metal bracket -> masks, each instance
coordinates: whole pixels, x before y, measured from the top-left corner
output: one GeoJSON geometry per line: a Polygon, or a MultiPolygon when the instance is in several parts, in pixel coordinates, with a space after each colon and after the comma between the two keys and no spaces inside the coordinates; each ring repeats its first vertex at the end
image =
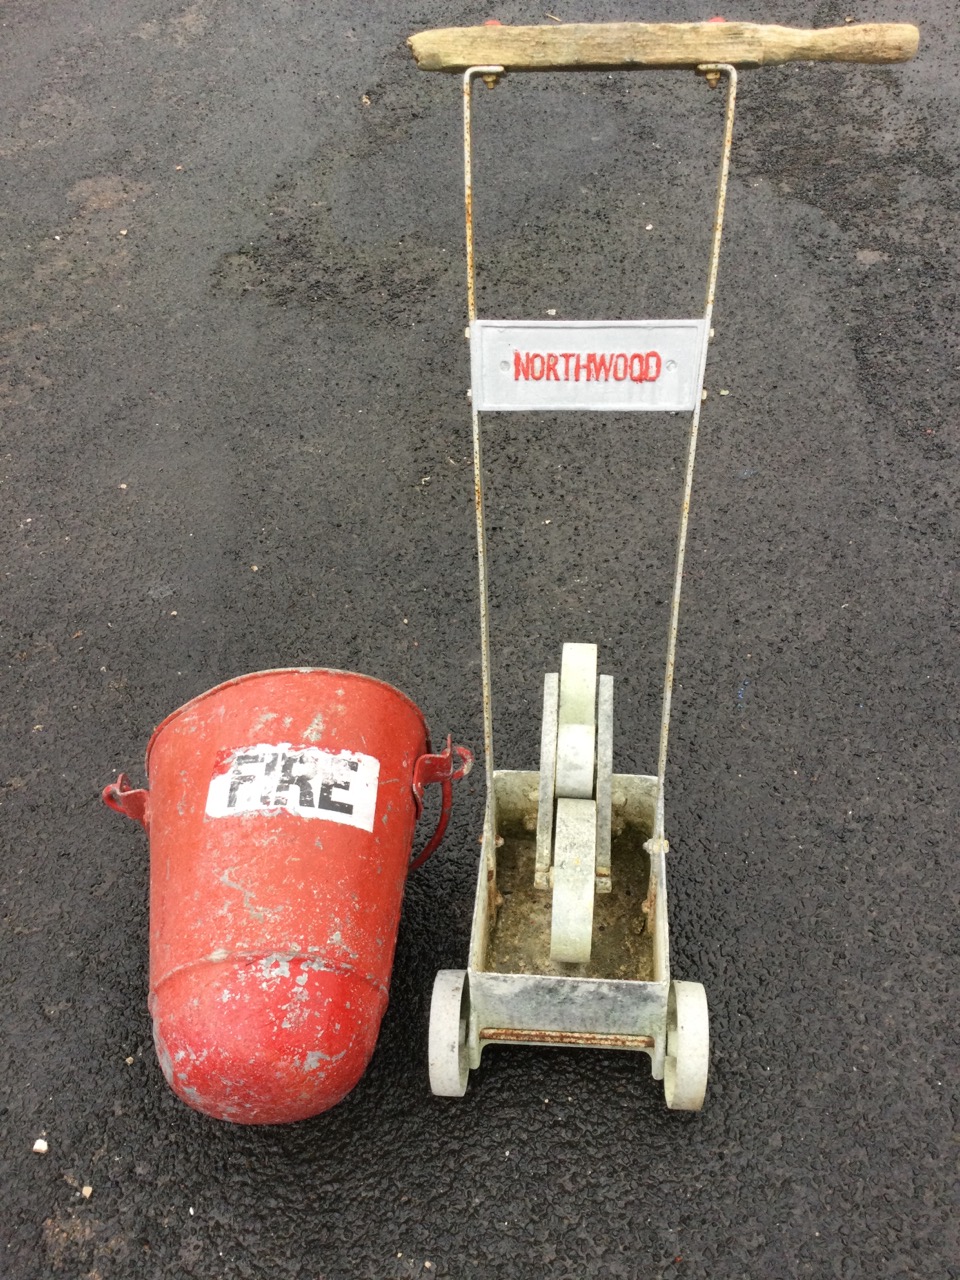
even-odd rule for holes
{"type": "Polygon", "coordinates": [[[613,740],[613,676],[601,675],[599,679],[597,717],[596,821],[596,891],[602,893],[609,893],[612,888],[611,873],[613,740]]]}
{"type": "Polygon", "coordinates": [[[452,736],[448,735],[444,752],[436,754],[426,754],[419,757],[415,763],[412,787],[418,818],[422,811],[424,788],[436,782],[441,786],[441,812],[436,829],[424,849],[410,862],[409,871],[421,867],[441,843],[448,824],[452,806],[452,783],[469,774],[473,763],[473,753],[463,746],[452,744],[452,736]],[[455,756],[460,764],[455,768],[455,756]]]}
{"type": "Polygon", "coordinates": [[[534,883],[536,889],[547,890],[550,886],[550,875],[552,862],[556,763],[559,702],[559,673],[545,673],[544,682],[543,713],[542,719],[535,871],[534,883]]]}
{"type": "Polygon", "coordinates": [[[147,829],[149,825],[149,791],[145,789],[136,789],[131,786],[128,776],[121,772],[115,782],[107,785],[102,792],[102,800],[112,809],[138,822],[147,829]]]}

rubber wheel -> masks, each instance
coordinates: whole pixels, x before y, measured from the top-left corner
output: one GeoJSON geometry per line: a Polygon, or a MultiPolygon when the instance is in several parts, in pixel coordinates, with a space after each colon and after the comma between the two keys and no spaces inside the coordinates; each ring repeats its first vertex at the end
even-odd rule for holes
{"type": "Polygon", "coordinates": [[[434,1096],[461,1097],[465,1094],[469,1075],[469,1064],[467,1048],[467,1034],[469,1014],[469,995],[466,971],[442,970],[437,973],[431,1000],[428,1049],[430,1086],[434,1096]]]}
{"type": "Polygon", "coordinates": [[[669,1109],[696,1111],[703,1107],[709,1068],[709,1019],[705,988],[699,983],[673,981],[670,985],[668,997],[666,1051],[664,1077],[664,1088],[666,1104],[669,1109]]]}

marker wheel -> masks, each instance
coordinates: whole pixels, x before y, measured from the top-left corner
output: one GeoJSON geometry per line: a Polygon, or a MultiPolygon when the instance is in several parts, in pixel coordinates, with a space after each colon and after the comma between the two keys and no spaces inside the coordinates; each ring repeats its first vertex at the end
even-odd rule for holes
{"type": "Polygon", "coordinates": [[[668,998],[666,1053],[664,1076],[664,1091],[667,1108],[696,1111],[703,1107],[709,1068],[709,1022],[707,1001],[704,987],[698,983],[674,981],[670,983],[668,998]]]}
{"type": "Polygon", "coordinates": [[[440,970],[436,976],[431,1001],[428,1050],[430,1087],[435,1096],[462,1097],[465,1093],[469,1075],[469,1063],[467,1047],[467,1035],[469,1020],[469,992],[466,972],[457,970],[440,970]]]}

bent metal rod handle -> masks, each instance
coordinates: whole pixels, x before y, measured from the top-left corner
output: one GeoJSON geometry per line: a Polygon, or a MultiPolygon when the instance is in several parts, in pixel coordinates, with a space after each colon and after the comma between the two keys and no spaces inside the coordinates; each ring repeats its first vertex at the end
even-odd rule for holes
{"type": "Polygon", "coordinates": [[[900,23],[861,24],[821,29],[807,29],[718,20],[696,23],[612,23],[523,26],[490,25],[427,30],[407,39],[420,70],[460,73],[473,66],[497,65],[507,71],[596,70],[693,67],[710,62],[751,68],[794,61],[832,61],[882,64],[909,61],[918,49],[919,33],[915,25],[900,23]]]}
{"type": "MultiPolygon", "coordinates": [[[[473,753],[465,747],[452,745],[452,738],[448,736],[445,749],[442,753],[422,755],[416,762],[412,784],[418,817],[422,810],[424,790],[429,784],[440,783],[442,796],[441,811],[436,829],[420,854],[410,862],[409,871],[420,867],[440,845],[445,834],[452,808],[452,784],[469,774],[473,764],[473,753]]],[[[107,785],[102,792],[102,801],[114,810],[138,822],[145,827],[149,828],[149,790],[132,788],[126,774],[121,773],[115,782],[107,785]]]]}
{"type": "Polygon", "coordinates": [[[448,824],[452,806],[452,783],[466,776],[471,770],[473,763],[473,753],[463,746],[453,746],[452,737],[448,736],[445,749],[442,753],[434,755],[429,754],[422,756],[417,760],[414,771],[413,789],[418,815],[422,809],[424,788],[432,783],[439,783],[441,787],[441,813],[436,829],[424,848],[410,863],[408,870],[414,870],[422,866],[442,842],[448,824]],[[458,768],[455,762],[455,755],[459,761],[458,768]]]}

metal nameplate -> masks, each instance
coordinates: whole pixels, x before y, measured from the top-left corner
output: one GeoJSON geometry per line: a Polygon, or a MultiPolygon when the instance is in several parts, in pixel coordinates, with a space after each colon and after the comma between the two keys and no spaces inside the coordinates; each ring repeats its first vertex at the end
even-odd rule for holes
{"type": "Polygon", "coordinates": [[[471,326],[472,405],[479,411],[571,410],[638,411],[693,411],[701,397],[706,329],[702,319],[626,321],[513,321],[477,320],[471,326]]]}

